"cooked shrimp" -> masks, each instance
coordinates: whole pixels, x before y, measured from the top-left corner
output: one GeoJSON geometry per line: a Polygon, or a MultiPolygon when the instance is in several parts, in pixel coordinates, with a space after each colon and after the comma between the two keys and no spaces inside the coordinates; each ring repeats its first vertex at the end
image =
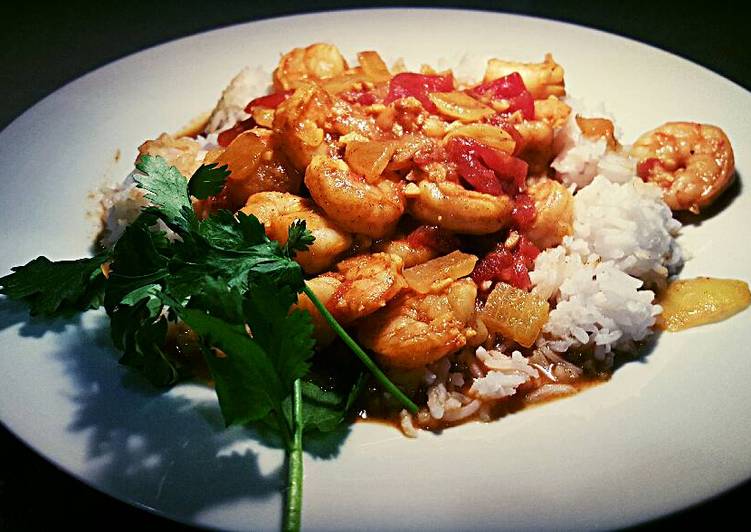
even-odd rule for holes
{"type": "Polygon", "coordinates": [[[565,96],[564,69],[554,61],[552,55],[548,53],[542,63],[527,63],[494,59],[489,59],[484,78],[485,83],[508,75],[517,71],[521,76],[527,89],[535,99],[543,99],[549,96],[565,96]]]}
{"type": "Polygon", "coordinates": [[[396,183],[384,179],[374,184],[369,183],[359,176],[355,175],[344,161],[324,156],[315,156],[306,170],[304,181],[315,201],[331,219],[345,230],[375,238],[382,238],[392,232],[405,209],[403,193],[396,183]]]}
{"type": "Polygon", "coordinates": [[[407,369],[417,368],[433,362],[464,347],[477,333],[475,327],[475,303],[477,288],[469,278],[454,282],[439,293],[422,294],[404,293],[358,327],[359,338],[365,347],[372,350],[383,364],[393,367],[407,369]]]}
{"type": "Polygon", "coordinates": [[[338,49],[331,44],[317,43],[304,48],[296,48],[282,56],[278,65],[273,74],[274,85],[277,90],[287,90],[299,87],[303,83],[309,80],[319,80],[329,78],[343,73],[348,67],[347,63],[338,49]]]}
{"type": "Polygon", "coordinates": [[[272,192],[264,192],[252,195],[241,210],[246,214],[253,214],[264,224],[268,237],[283,244],[287,242],[289,226],[297,219],[302,219],[315,238],[313,244],[305,252],[298,252],[295,258],[306,273],[318,273],[331,267],[337,258],[352,245],[352,239],[350,235],[325,218],[310,200],[304,199],[288,193],[272,192]]]}
{"type": "Polygon", "coordinates": [[[523,140],[522,147],[517,156],[526,161],[529,165],[529,175],[535,175],[544,174],[555,155],[554,144],[554,132],[553,128],[547,121],[541,120],[536,120],[532,121],[524,120],[514,126],[521,136],[523,140]]]}
{"type": "Polygon", "coordinates": [[[573,194],[559,182],[545,178],[529,186],[527,191],[535,203],[535,218],[531,226],[524,234],[541,250],[559,245],[565,236],[572,234],[573,230],[573,194]]]}
{"type": "Polygon", "coordinates": [[[177,138],[163,132],[157,139],[145,141],[139,148],[139,159],[144,155],[159,156],[163,157],[170,165],[175,166],[182,175],[188,178],[198,169],[202,163],[203,157],[199,155],[200,146],[196,140],[186,137],[181,137],[177,138]]]}
{"type": "Polygon", "coordinates": [[[407,285],[402,275],[403,263],[399,257],[384,253],[363,254],[340,262],[337,266],[337,273],[332,274],[343,282],[325,305],[340,323],[346,324],[358,319],[369,315],[383,307],[392,299],[407,285]]]}
{"type": "Polygon", "coordinates": [[[281,103],[277,109],[273,124],[273,129],[278,138],[280,146],[298,170],[302,171],[307,167],[314,155],[326,153],[326,145],[324,141],[325,132],[323,128],[333,103],[331,96],[323,89],[313,84],[303,84],[285,101],[281,103]]]}
{"type": "Polygon", "coordinates": [[[416,185],[410,185],[407,191],[408,199],[408,207],[410,214],[423,223],[438,226],[449,231],[467,234],[490,234],[498,231],[510,223],[513,204],[508,196],[495,196],[465,189],[460,185],[449,181],[436,183],[423,181],[416,185]]]}
{"type": "MultiPolygon", "coordinates": [[[[397,295],[407,285],[402,275],[402,264],[399,258],[381,252],[369,255],[361,255],[341,262],[337,267],[337,272],[326,273],[305,282],[308,287],[341,324],[347,324],[378,311],[397,295]]],[[[310,312],[313,320],[315,338],[319,347],[327,346],[336,337],[334,332],[312,302],[305,294],[301,294],[295,307],[310,312]]]]}
{"type": "Polygon", "coordinates": [[[637,170],[640,177],[646,181],[658,184],[663,190],[663,198],[672,210],[687,210],[698,214],[702,208],[712,203],[734,180],[734,155],[730,141],[724,132],[716,126],[689,122],[669,122],[640,136],[632,147],[630,155],[638,161],[637,170]]]}
{"type": "MultiPolygon", "coordinates": [[[[298,308],[309,312],[312,318],[314,330],[313,334],[316,341],[317,347],[321,348],[331,343],[336,336],[336,334],[325,319],[305,293],[299,295],[297,304],[292,309],[298,308]]],[[[324,305],[328,302],[343,282],[339,278],[329,275],[322,275],[315,278],[305,281],[307,286],[324,305]]]]}
{"type": "Polygon", "coordinates": [[[405,268],[421,264],[439,256],[439,251],[427,246],[417,245],[413,245],[405,238],[395,239],[380,241],[373,245],[373,250],[399,256],[402,260],[405,268]]]}

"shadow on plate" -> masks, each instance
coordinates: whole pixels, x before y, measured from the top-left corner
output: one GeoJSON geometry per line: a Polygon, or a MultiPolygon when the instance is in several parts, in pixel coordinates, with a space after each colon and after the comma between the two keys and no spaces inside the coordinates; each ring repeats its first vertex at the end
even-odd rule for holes
{"type": "Polygon", "coordinates": [[[15,325],[20,324],[19,335],[25,337],[40,338],[50,332],[58,334],[63,333],[67,325],[68,326],[80,324],[80,316],[76,316],[65,320],[61,319],[51,320],[29,316],[27,306],[21,302],[10,300],[4,297],[0,302],[0,332],[15,325]]]}
{"type": "MultiPolygon", "coordinates": [[[[118,364],[118,354],[110,340],[108,318],[102,313],[89,313],[84,318],[70,321],[29,319],[23,305],[3,299],[0,303],[0,330],[21,323],[20,335],[38,337],[50,332],[59,334],[59,350],[52,356],[62,364],[73,385],[70,400],[75,406],[75,413],[68,427],[71,432],[86,434],[87,479],[92,479],[95,486],[114,496],[181,521],[192,521],[194,517],[215,507],[248,499],[268,499],[282,495],[286,477],[284,454],[279,441],[272,436],[246,427],[225,427],[213,390],[204,385],[189,383],[164,391],[155,388],[138,374],[118,364]]],[[[304,444],[307,454],[324,459],[335,457],[348,434],[348,429],[324,437],[306,436],[304,444]]]]}

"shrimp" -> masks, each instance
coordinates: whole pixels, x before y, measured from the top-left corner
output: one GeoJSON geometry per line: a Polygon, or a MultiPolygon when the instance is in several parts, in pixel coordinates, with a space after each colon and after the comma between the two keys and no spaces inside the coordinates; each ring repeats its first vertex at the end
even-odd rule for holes
{"type": "Polygon", "coordinates": [[[446,230],[460,233],[477,235],[495,233],[510,223],[513,206],[512,200],[506,196],[495,196],[466,189],[455,183],[447,181],[436,183],[422,181],[418,185],[410,184],[406,192],[409,200],[408,208],[411,215],[425,224],[436,225],[446,230]]]}
{"type": "Polygon", "coordinates": [[[574,203],[572,193],[559,182],[545,178],[529,186],[527,192],[534,201],[536,214],[531,226],[524,234],[540,249],[545,249],[559,245],[564,237],[573,233],[573,225],[574,203]]]}
{"type": "Polygon", "coordinates": [[[369,183],[359,176],[355,175],[344,161],[324,156],[314,156],[306,171],[304,181],[315,201],[331,219],[345,230],[375,238],[383,238],[392,232],[405,210],[405,200],[400,187],[395,182],[384,179],[376,183],[369,183]]]}
{"type": "Polygon", "coordinates": [[[337,272],[330,274],[336,276],[342,283],[336,291],[327,302],[326,306],[340,323],[347,324],[373,313],[383,307],[406,287],[406,281],[402,275],[403,263],[400,257],[384,253],[376,253],[356,256],[340,262],[337,266],[337,272]]]}
{"type": "Polygon", "coordinates": [[[304,199],[288,193],[274,192],[261,192],[251,196],[241,211],[255,216],[264,224],[268,237],[283,244],[287,242],[289,226],[297,219],[302,219],[315,238],[308,250],[296,254],[295,258],[307,274],[316,273],[329,269],[340,255],[352,246],[352,239],[350,235],[325,218],[310,200],[304,199]]]}
{"type": "MultiPolygon", "coordinates": [[[[325,273],[305,282],[307,286],[341,324],[345,325],[379,310],[400,293],[407,284],[401,274],[403,265],[398,257],[383,253],[377,253],[368,255],[360,255],[339,263],[336,272],[325,273]]],[[[315,338],[319,347],[326,347],[335,337],[335,333],[306,294],[301,294],[295,307],[310,312],[313,322],[315,338]]]]}
{"type": "Polygon", "coordinates": [[[175,166],[184,177],[189,178],[201,165],[203,157],[199,155],[200,146],[196,140],[186,137],[174,137],[166,133],[162,133],[157,139],[146,141],[138,147],[139,154],[138,159],[145,155],[160,156],[164,158],[170,165],[175,166]]]}
{"type": "Polygon", "coordinates": [[[309,80],[321,80],[341,74],[347,70],[348,66],[346,61],[338,49],[331,44],[317,43],[304,48],[296,48],[282,56],[278,65],[273,74],[274,88],[279,91],[294,89],[309,80]]]}
{"type": "Polygon", "coordinates": [[[405,238],[386,240],[377,242],[373,247],[374,250],[399,256],[403,260],[405,269],[423,263],[439,256],[440,252],[428,246],[418,245],[414,245],[405,238]]]}
{"type": "Polygon", "coordinates": [[[372,350],[384,365],[404,369],[412,369],[422,367],[464,347],[477,333],[476,327],[475,304],[477,288],[471,279],[463,279],[452,283],[440,292],[427,294],[405,293],[396,298],[383,309],[373,315],[358,327],[358,336],[364,346],[372,350]]]}
{"type": "Polygon", "coordinates": [[[544,174],[555,155],[554,142],[554,131],[552,126],[546,120],[538,120],[530,121],[524,120],[514,126],[523,139],[522,146],[517,156],[526,161],[529,165],[529,175],[535,175],[544,174]]]}
{"type": "MultiPolygon", "coordinates": [[[[310,312],[313,324],[313,335],[316,341],[316,345],[320,348],[327,346],[334,340],[336,334],[307,295],[303,293],[299,296],[297,303],[290,310],[299,309],[310,312]]],[[[306,281],[306,285],[324,305],[330,300],[342,284],[340,279],[331,275],[322,275],[306,281]]]]}
{"type": "Polygon", "coordinates": [[[324,141],[325,134],[324,125],[329,116],[330,110],[333,104],[332,98],[326,91],[314,84],[303,84],[285,101],[281,103],[277,109],[273,123],[273,129],[281,147],[296,168],[302,171],[308,166],[314,155],[326,153],[327,145],[324,141]]]}
{"type": "Polygon", "coordinates": [[[655,183],[663,189],[663,199],[672,210],[688,210],[696,214],[709,205],[733,182],[735,176],[733,150],[729,139],[721,129],[712,125],[689,122],[669,122],[640,136],[632,147],[630,155],[637,160],[637,174],[646,181],[655,183]]]}
{"type": "Polygon", "coordinates": [[[508,75],[517,71],[521,76],[527,89],[535,99],[543,99],[549,96],[565,96],[564,69],[554,61],[552,55],[547,53],[542,63],[528,63],[491,59],[488,62],[483,82],[488,82],[508,75]]]}

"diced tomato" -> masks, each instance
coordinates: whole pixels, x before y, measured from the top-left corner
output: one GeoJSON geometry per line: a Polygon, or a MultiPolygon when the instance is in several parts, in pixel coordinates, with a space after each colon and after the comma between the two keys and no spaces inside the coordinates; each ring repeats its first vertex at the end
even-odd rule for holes
{"type": "Polygon", "coordinates": [[[480,192],[497,196],[503,194],[503,188],[500,181],[493,170],[484,165],[476,151],[462,147],[457,149],[460,144],[452,139],[449,144],[449,148],[448,152],[452,161],[456,163],[459,175],[474,189],[480,192]]]}
{"type": "Polygon", "coordinates": [[[535,220],[536,212],[534,200],[526,194],[520,194],[514,197],[514,207],[512,211],[512,217],[515,225],[520,231],[524,231],[530,227],[535,220]]]}
{"type": "Polygon", "coordinates": [[[396,100],[411,96],[419,100],[425,109],[432,113],[438,112],[436,107],[428,97],[428,94],[434,92],[449,92],[454,90],[454,82],[452,74],[444,75],[426,75],[414,73],[399,73],[390,80],[389,91],[384,103],[388,104],[396,100]]]}
{"type": "Polygon", "coordinates": [[[245,131],[253,128],[257,125],[254,119],[252,117],[237,123],[235,126],[219,133],[217,141],[220,146],[226,147],[238,136],[245,131]]]}
{"type": "Polygon", "coordinates": [[[520,110],[525,119],[534,120],[534,100],[531,94],[527,89],[522,78],[518,72],[515,72],[498,79],[478,85],[468,91],[472,95],[479,98],[500,99],[509,100],[510,108],[504,112],[509,114],[514,112],[520,110]]]}
{"type": "MultiPolygon", "coordinates": [[[[253,99],[248,104],[244,110],[247,113],[251,113],[255,107],[275,108],[290,96],[295,91],[288,90],[253,99]]],[[[237,123],[235,126],[220,133],[217,141],[220,146],[226,147],[238,136],[245,131],[253,128],[257,125],[254,119],[252,117],[237,123]]]]}
{"type": "Polygon", "coordinates": [[[294,91],[292,90],[287,90],[256,98],[250,101],[244,109],[246,113],[251,113],[254,108],[258,107],[262,107],[275,109],[280,104],[288,98],[294,91]]]}
{"type": "Polygon", "coordinates": [[[348,103],[364,105],[373,105],[378,100],[372,91],[365,89],[360,90],[353,90],[347,91],[341,94],[341,98],[348,102],[348,103]]]}
{"type": "Polygon", "coordinates": [[[414,247],[427,247],[444,254],[456,249],[459,247],[459,242],[456,236],[436,226],[423,225],[417,228],[406,237],[407,242],[414,247]]]}
{"type": "Polygon", "coordinates": [[[502,273],[512,267],[514,262],[512,254],[501,247],[489,253],[484,257],[478,261],[471,275],[472,279],[478,284],[488,281],[493,281],[502,280],[502,273]]]}
{"type": "Polygon", "coordinates": [[[515,194],[523,190],[528,168],[527,163],[510,155],[484,145],[472,139],[463,137],[454,137],[448,142],[447,151],[449,160],[456,164],[459,175],[477,191],[497,196],[506,193],[515,194]]]}
{"type": "Polygon", "coordinates": [[[540,253],[540,250],[530,240],[523,236],[521,236],[516,248],[516,249],[521,256],[525,258],[525,263],[528,268],[532,269],[535,260],[540,253]]]}
{"type": "Polygon", "coordinates": [[[528,272],[533,269],[535,260],[540,250],[523,235],[512,252],[508,251],[501,245],[495,250],[489,253],[477,263],[471,276],[477,284],[487,281],[500,281],[508,283],[523,290],[528,290],[532,287],[528,272]]]}

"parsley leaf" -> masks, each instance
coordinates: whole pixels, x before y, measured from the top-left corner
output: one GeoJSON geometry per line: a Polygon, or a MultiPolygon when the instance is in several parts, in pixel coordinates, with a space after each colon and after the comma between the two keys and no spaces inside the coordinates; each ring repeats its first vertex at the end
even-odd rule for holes
{"type": "Polygon", "coordinates": [[[173,166],[170,166],[162,157],[145,155],[137,163],[136,168],[145,175],[135,175],[134,179],[139,187],[146,191],[145,198],[155,206],[147,211],[158,214],[168,226],[179,233],[189,232],[196,225],[197,219],[192,207],[188,192],[188,183],[184,176],[173,166]]]}
{"type": "Polygon", "coordinates": [[[240,424],[263,419],[272,411],[280,412],[282,402],[289,393],[289,389],[284,387],[269,356],[248,334],[244,326],[231,324],[204,311],[196,309],[184,309],[178,315],[205,341],[204,356],[214,381],[223,417],[227,425],[240,424]],[[211,347],[221,350],[219,353],[211,347]]]}
{"type": "Polygon", "coordinates": [[[150,286],[169,276],[168,266],[169,258],[164,255],[165,251],[157,247],[160,241],[161,235],[150,230],[147,224],[152,220],[144,216],[143,221],[139,220],[127,227],[113,249],[112,256],[111,272],[107,283],[104,301],[105,308],[109,311],[122,302],[127,295],[141,288],[150,286]]]}
{"type": "Polygon", "coordinates": [[[297,298],[297,294],[291,286],[275,286],[260,276],[248,291],[244,304],[245,315],[255,341],[271,354],[275,368],[286,389],[290,389],[294,380],[302,377],[309,371],[309,360],[313,353],[314,344],[312,319],[309,313],[300,310],[288,311],[297,298]]]}
{"type": "Polygon", "coordinates": [[[217,163],[211,163],[209,164],[201,165],[193,174],[188,183],[188,191],[190,195],[199,199],[205,199],[221,192],[230,173],[227,164],[217,167],[217,163]]]}
{"type": "Polygon", "coordinates": [[[100,266],[108,259],[108,255],[104,253],[87,259],[52,262],[42,255],[22,266],[12,268],[13,273],[0,278],[1,292],[12,299],[23,300],[30,306],[30,315],[55,316],[66,316],[90,308],[96,308],[100,305],[105,279],[100,266]]]}
{"type": "MultiPolygon", "coordinates": [[[[365,374],[361,373],[359,378],[354,382],[348,393],[343,394],[335,390],[325,390],[312,382],[302,381],[303,417],[304,427],[306,431],[316,430],[322,432],[329,432],[335,430],[344,421],[354,402],[361,392],[365,382],[365,374]]],[[[292,406],[288,401],[285,405],[285,414],[292,406]]]]}
{"type": "Polygon", "coordinates": [[[313,242],[315,238],[310,231],[307,230],[305,221],[301,219],[297,219],[288,227],[288,237],[282,251],[287,257],[294,258],[295,252],[306,251],[313,242]]]}

